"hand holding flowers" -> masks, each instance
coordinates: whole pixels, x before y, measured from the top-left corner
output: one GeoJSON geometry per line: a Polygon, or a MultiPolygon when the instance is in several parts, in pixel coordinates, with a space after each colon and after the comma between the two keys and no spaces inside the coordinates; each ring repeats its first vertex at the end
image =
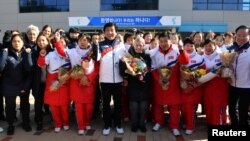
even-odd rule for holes
{"type": "Polygon", "coordinates": [[[167,90],[169,86],[170,82],[169,81],[170,75],[171,77],[172,72],[171,68],[167,67],[168,66],[165,66],[158,68],[159,79],[159,83],[161,86],[163,90],[167,90]]]}
{"type": "Polygon", "coordinates": [[[232,67],[231,69],[231,64],[232,64],[234,60],[237,55],[237,53],[233,52],[235,53],[222,53],[220,54],[220,58],[222,62],[221,72],[219,73],[221,73],[221,77],[226,78],[230,78],[233,74],[232,67]]]}
{"type": "Polygon", "coordinates": [[[121,60],[122,61],[126,64],[127,70],[126,68],[125,73],[127,73],[135,77],[139,78],[139,80],[143,81],[144,77],[148,71],[147,65],[146,64],[143,59],[134,57],[130,56],[132,55],[126,54],[128,55],[123,56],[121,60]]]}
{"type": "Polygon", "coordinates": [[[50,91],[56,91],[58,88],[66,83],[67,83],[68,79],[69,81],[70,76],[69,71],[65,68],[61,67],[60,69],[59,67],[58,74],[58,79],[52,82],[51,86],[50,87],[50,91]]]}
{"type": "Polygon", "coordinates": [[[186,91],[190,91],[200,85],[202,84],[200,83],[199,82],[199,78],[200,78],[205,75],[206,75],[206,70],[202,68],[199,68],[192,70],[186,67],[181,67],[180,72],[181,82],[180,84],[181,88],[185,90],[186,91]]]}

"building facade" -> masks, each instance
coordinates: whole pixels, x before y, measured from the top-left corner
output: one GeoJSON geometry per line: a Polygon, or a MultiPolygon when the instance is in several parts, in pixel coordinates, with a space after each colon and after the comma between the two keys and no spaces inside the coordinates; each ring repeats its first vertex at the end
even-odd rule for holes
{"type": "Polygon", "coordinates": [[[43,25],[48,24],[55,28],[60,27],[67,30],[69,28],[68,17],[95,16],[95,17],[100,16],[181,16],[181,26],[177,30],[184,32],[198,31],[205,32],[210,29],[215,29],[215,30],[223,28],[229,31],[233,31],[238,26],[242,24],[248,25],[250,22],[249,16],[250,18],[249,6],[250,0],[133,0],[135,1],[127,0],[56,0],[0,0],[0,26],[1,32],[0,39],[2,39],[3,33],[9,29],[16,29],[25,32],[28,25],[33,24],[41,28],[43,25]],[[47,5],[46,9],[43,5],[47,5]],[[144,10],[146,9],[152,9],[150,10],[144,10]]]}

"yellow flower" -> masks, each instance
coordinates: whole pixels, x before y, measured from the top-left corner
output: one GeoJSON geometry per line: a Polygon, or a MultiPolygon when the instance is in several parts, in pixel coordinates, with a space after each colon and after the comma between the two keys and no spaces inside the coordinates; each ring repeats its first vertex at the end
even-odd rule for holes
{"type": "Polygon", "coordinates": [[[206,70],[204,69],[200,69],[198,70],[201,75],[202,76],[206,74],[206,70]]]}

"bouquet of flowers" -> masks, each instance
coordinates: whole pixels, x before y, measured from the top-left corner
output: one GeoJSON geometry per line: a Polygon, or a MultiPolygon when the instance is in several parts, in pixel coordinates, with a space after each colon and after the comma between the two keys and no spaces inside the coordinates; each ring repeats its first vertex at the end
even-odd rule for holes
{"type": "Polygon", "coordinates": [[[67,69],[66,68],[60,67],[58,71],[58,79],[57,79],[54,81],[52,83],[50,87],[51,92],[52,91],[56,91],[58,88],[66,83],[70,77],[70,75],[67,69]]]}
{"type": "Polygon", "coordinates": [[[90,82],[86,75],[91,73],[92,71],[93,73],[94,67],[94,61],[91,56],[92,56],[93,53],[91,49],[87,54],[87,56],[82,58],[81,57],[80,63],[81,61],[81,65],[77,65],[72,68],[70,76],[72,76],[70,77],[76,80],[79,80],[81,85],[89,86],[90,84],[90,82]]]}
{"type": "Polygon", "coordinates": [[[220,57],[222,61],[221,73],[221,77],[226,78],[230,78],[232,76],[233,72],[231,68],[231,64],[232,64],[234,60],[237,55],[237,53],[233,52],[235,53],[222,53],[221,52],[220,57]]]}
{"type": "Polygon", "coordinates": [[[139,80],[143,81],[144,77],[148,71],[148,69],[146,63],[143,61],[144,60],[139,58],[133,57],[130,55],[125,55],[121,60],[125,63],[127,68],[125,72],[126,73],[130,74],[131,75],[139,78],[139,80]]]}
{"type": "Polygon", "coordinates": [[[159,83],[161,86],[163,90],[167,90],[170,83],[169,84],[169,79],[172,73],[172,72],[171,68],[167,67],[168,66],[164,66],[159,68],[158,69],[159,79],[159,83]]]}
{"type": "Polygon", "coordinates": [[[59,67],[58,74],[58,80],[61,85],[65,84],[65,83],[69,80],[70,76],[68,69],[61,67],[60,69],[59,67]]]}
{"type": "Polygon", "coordinates": [[[70,75],[70,77],[76,80],[81,79],[85,73],[84,70],[81,65],[75,65],[72,69],[70,75]]]}
{"type": "Polygon", "coordinates": [[[198,68],[194,70],[192,70],[186,67],[181,67],[180,72],[181,82],[180,84],[181,88],[185,90],[185,91],[189,91],[200,85],[200,82],[199,84],[198,79],[205,75],[206,74],[206,70],[201,68],[198,68]]]}
{"type": "Polygon", "coordinates": [[[56,91],[60,86],[60,84],[58,80],[55,80],[55,82],[54,80],[50,86],[50,91],[56,91]]]}

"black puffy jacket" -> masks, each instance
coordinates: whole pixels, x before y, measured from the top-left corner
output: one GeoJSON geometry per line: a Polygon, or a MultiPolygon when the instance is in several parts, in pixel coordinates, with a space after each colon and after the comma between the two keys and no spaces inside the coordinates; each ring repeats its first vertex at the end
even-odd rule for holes
{"type": "Polygon", "coordinates": [[[0,71],[2,76],[1,91],[2,92],[4,96],[15,96],[19,95],[21,90],[29,90],[29,81],[27,81],[27,76],[26,74],[30,72],[32,65],[33,65],[31,57],[31,53],[27,53],[23,48],[18,54],[15,50],[11,49],[7,50],[7,51],[2,49],[0,52],[0,71]]]}

